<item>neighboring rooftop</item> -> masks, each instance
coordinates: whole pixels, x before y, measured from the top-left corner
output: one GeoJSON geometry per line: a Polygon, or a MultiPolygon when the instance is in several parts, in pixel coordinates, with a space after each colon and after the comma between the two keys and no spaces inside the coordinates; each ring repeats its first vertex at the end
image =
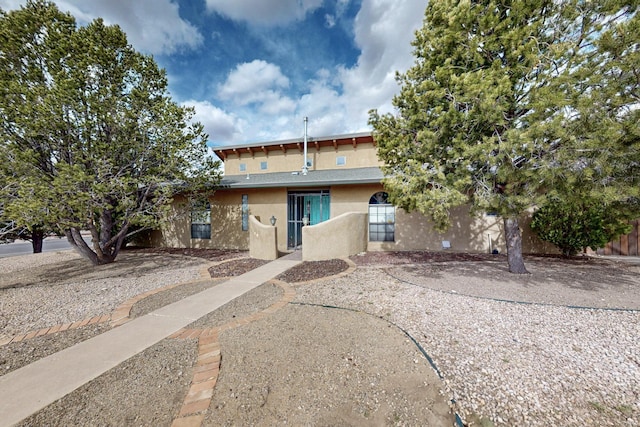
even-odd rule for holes
{"type": "MultiPolygon", "coordinates": [[[[228,156],[235,155],[240,157],[244,154],[249,154],[253,156],[255,152],[263,152],[268,155],[271,151],[282,151],[285,153],[289,150],[297,150],[302,153],[304,149],[304,138],[300,137],[301,138],[276,141],[252,143],[238,145],[222,146],[212,147],[215,154],[224,162],[228,156]]],[[[353,145],[354,149],[358,144],[365,143],[371,143],[375,144],[371,132],[364,132],[322,137],[308,137],[308,150],[315,149],[319,151],[321,147],[333,147],[337,150],[339,145],[353,145]]]]}

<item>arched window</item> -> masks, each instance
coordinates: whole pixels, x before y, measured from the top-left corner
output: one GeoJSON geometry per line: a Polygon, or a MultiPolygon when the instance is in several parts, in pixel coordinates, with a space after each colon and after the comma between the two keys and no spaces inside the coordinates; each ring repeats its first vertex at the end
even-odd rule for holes
{"type": "Polygon", "coordinates": [[[395,241],[395,207],[388,202],[388,194],[385,192],[377,192],[371,196],[369,203],[369,241],[395,241]]]}

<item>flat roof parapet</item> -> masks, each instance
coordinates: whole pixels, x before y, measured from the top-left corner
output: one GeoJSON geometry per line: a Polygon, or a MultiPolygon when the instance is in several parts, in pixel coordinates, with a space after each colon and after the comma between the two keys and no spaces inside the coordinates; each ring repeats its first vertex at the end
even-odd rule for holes
{"type": "MultiPolygon", "coordinates": [[[[302,136],[302,138],[275,141],[251,143],[238,145],[220,146],[213,147],[213,150],[220,159],[224,161],[230,156],[235,155],[240,158],[243,154],[249,154],[252,156],[257,152],[263,152],[267,155],[273,151],[281,151],[285,153],[290,150],[298,150],[301,154],[304,149],[304,142],[302,136]]],[[[337,152],[339,146],[344,145],[352,145],[355,149],[358,144],[367,143],[371,143],[375,144],[371,132],[363,132],[361,133],[355,133],[321,137],[316,138],[312,137],[307,138],[309,151],[314,148],[319,151],[321,147],[333,146],[337,152]]]]}

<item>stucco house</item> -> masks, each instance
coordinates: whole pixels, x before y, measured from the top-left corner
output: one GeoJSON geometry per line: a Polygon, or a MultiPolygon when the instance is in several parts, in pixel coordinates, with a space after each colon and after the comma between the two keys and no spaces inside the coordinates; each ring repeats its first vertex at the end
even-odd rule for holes
{"type": "MultiPolygon", "coordinates": [[[[363,251],[450,250],[488,253],[496,249],[504,253],[505,245],[501,218],[490,214],[472,218],[464,206],[452,212],[453,225],[446,233],[440,234],[434,230],[428,218],[418,213],[408,213],[388,203],[381,181],[383,177],[372,133],[359,133],[214,147],[215,154],[224,162],[224,176],[219,187],[209,196],[209,204],[185,219],[154,233],[153,244],[161,246],[251,250],[257,257],[269,258],[295,250],[303,250],[303,260],[328,259],[363,251]]],[[[525,253],[553,250],[540,242],[525,228],[523,238],[525,253]]]]}

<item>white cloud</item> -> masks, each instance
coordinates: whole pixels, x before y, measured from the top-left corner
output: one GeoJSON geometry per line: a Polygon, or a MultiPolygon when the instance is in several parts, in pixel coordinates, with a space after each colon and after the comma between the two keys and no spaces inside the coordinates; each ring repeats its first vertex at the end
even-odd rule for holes
{"type": "Polygon", "coordinates": [[[404,72],[414,63],[411,44],[415,30],[421,27],[427,1],[419,2],[412,0],[371,0],[362,3],[362,8],[356,17],[354,30],[356,43],[361,52],[356,64],[350,68],[343,67],[336,70],[320,68],[307,83],[308,90],[295,103],[295,110],[287,101],[287,109],[281,110],[275,108],[266,115],[264,109],[265,105],[276,105],[277,95],[289,85],[289,80],[277,66],[260,61],[239,65],[219,89],[218,95],[246,106],[251,102],[259,103],[258,109],[245,108],[237,113],[245,119],[244,140],[238,142],[260,141],[301,137],[303,133],[303,116],[309,116],[309,135],[315,137],[368,130],[368,110],[377,109],[382,113],[394,111],[390,100],[400,91],[395,76],[396,71],[404,72]]]}
{"type": "MultiPolygon", "coordinates": [[[[134,1],[124,0],[56,0],[55,2],[61,11],[71,13],[81,25],[87,24],[96,18],[101,16],[108,25],[118,24],[127,35],[128,40],[137,50],[153,54],[169,54],[174,53],[183,48],[192,49],[199,47],[203,41],[203,37],[199,32],[197,28],[180,18],[178,4],[168,0],[138,0],[134,1]]],[[[4,9],[15,9],[27,2],[23,0],[0,0],[0,6],[4,9]]]]}
{"type": "Polygon", "coordinates": [[[288,87],[290,83],[288,78],[283,75],[279,67],[262,60],[254,60],[254,61],[237,65],[236,69],[229,73],[228,77],[224,84],[219,88],[219,94],[222,99],[241,99],[247,97],[251,97],[254,92],[258,91],[262,91],[273,87],[284,88],[288,87]]]}
{"type": "Polygon", "coordinates": [[[341,16],[343,15],[345,11],[351,0],[338,0],[336,6],[336,10],[338,15],[341,16]]]}
{"type": "Polygon", "coordinates": [[[364,3],[355,20],[355,42],[361,49],[361,54],[358,60],[357,69],[365,72],[370,75],[372,80],[380,81],[385,79],[388,73],[398,69],[405,70],[412,64],[414,59],[410,43],[415,37],[414,32],[421,26],[427,1],[420,2],[413,0],[372,0],[364,3]]]}
{"type": "Polygon", "coordinates": [[[255,60],[249,63],[240,64],[228,75],[227,79],[218,89],[218,95],[222,100],[229,101],[239,106],[246,106],[252,104],[257,105],[260,112],[270,115],[293,111],[296,103],[281,92],[289,87],[290,81],[281,71],[279,67],[262,60],[255,60]]]}
{"type": "Polygon", "coordinates": [[[239,142],[242,140],[244,121],[233,114],[228,113],[206,101],[200,101],[190,100],[182,103],[182,105],[187,106],[194,107],[196,112],[194,120],[203,124],[205,130],[209,135],[209,140],[219,143],[226,143],[239,142]]]}
{"type": "Polygon", "coordinates": [[[260,112],[268,116],[273,116],[281,114],[287,114],[296,110],[296,102],[290,98],[274,91],[266,91],[259,94],[256,100],[256,103],[260,112]]]}
{"type": "Polygon", "coordinates": [[[327,135],[346,132],[356,132],[368,130],[368,110],[377,109],[382,113],[394,111],[390,100],[400,91],[395,78],[396,71],[404,72],[414,63],[411,42],[415,38],[414,31],[421,27],[427,1],[403,0],[371,0],[362,3],[362,7],[355,20],[355,41],[361,52],[356,65],[350,68],[339,68],[338,73],[319,70],[314,79],[309,85],[311,90],[300,100],[298,111],[309,116],[309,127],[315,135],[327,135]]]}
{"type": "MultiPolygon", "coordinates": [[[[360,54],[355,65],[349,67],[319,68],[308,82],[291,81],[301,75],[295,69],[299,64],[293,59],[283,67],[261,60],[239,64],[228,74],[225,82],[214,88],[210,97],[184,103],[197,107],[197,120],[202,122],[214,143],[231,143],[301,137],[304,116],[309,116],[309,135],[319,136],[367,130],[368,110],[377,108],[381,113],[393,111],[391,99],[400,90],[395,80],[395,71],[405,72],[414,62],[410,43],[422,22],[427,0],[367,0],[362,2],[352,32],[360,54]],[[303,93],[291,95],[292,87],[307,87],[303,93]]],[[[176,0],[140,0],[133,2],[126,0],[55,0],[61,10],[68,10],[81,22],[85,23],[100,15],[109,23],[116,23],[121,26],[136,49],[152,53],[169,53],[184,49],[198,48],[204,39],[195,27],[180,18],[176,0]]],[[[278,25],[302,19],[321,5],[323,0],[206,0],[208,9],[233,19],[259,25],[278,25]]],[[[340,25],[350,0],[336,0],[325,24],[340,25]]],[[[6,10],[18,7],[24,0],[0,0],[0,7],[6,10]]],[[[281,44],[279,56],[287,55],[288,44],[273,40],[270,50],[281,44]]],[[[170,81],[182,78],[178,70],[174,70],[170,81]]],[[[207,28],[207,37],[216,34],[217,28],[207,28]]],[[[327,63],[320,57],[316,59],[320,67],[327,63]]],[[[183,94],[182,100],[196,95],[183,94]]]]}
{"type": "Polygon", "coordinates": [[[335,6],[335,15],[329,14],[325,14],[325,26],[328,28],[333,28],[336,24],[339,19],[343,16],[350,1],[351,0],[338,0],[335,6]]]}
{"type": "Polygon", "coordinates": [[[305,15],[321,6],[324,0],[232,0],[206,0],[207,9],[225,16],[233,20],[268,26],[285,24],[292,21],[304,19],[305,15]]]}
{"type": "Polygon", "coordinates": [[[328,28],[333,28],[336,24],[336,17],[333,15],[329,14],[325,14],[325,26],[328,28]]]}
{"type": "Polygon", "coordinates": [[[168,0],[139,0],[135,1],[123,0],[111,0],[107,2],[100,0],[64,0],[60,4],[69,3],[82,12],[102,17],[109,24],[119,24],[127,34],[129,41],[136,49],[154,54],[171,54],[183,48],[192,49],[196,48],[202,44],[203,38],[195,26],[180,18],[178,4],[168,0]]]}
{"type": "Polygon", "coordinates": [[[411,42],[415,37],[415,31],[421,27],[427,1],[403,0],[373,0],[363,3],[355,22],[355,39],[362,52],[355,67],[341,70],[340,77],[344,95],[350,101],[346,104],[348,115],[354,123],[365,123],[370,109],[377,109],[381,112],[392,112],[391,100],[393,96],[399,92],[399,87],[395,79],[396,71],[404,72],[413,65],[415,59],[411,42]]]}

